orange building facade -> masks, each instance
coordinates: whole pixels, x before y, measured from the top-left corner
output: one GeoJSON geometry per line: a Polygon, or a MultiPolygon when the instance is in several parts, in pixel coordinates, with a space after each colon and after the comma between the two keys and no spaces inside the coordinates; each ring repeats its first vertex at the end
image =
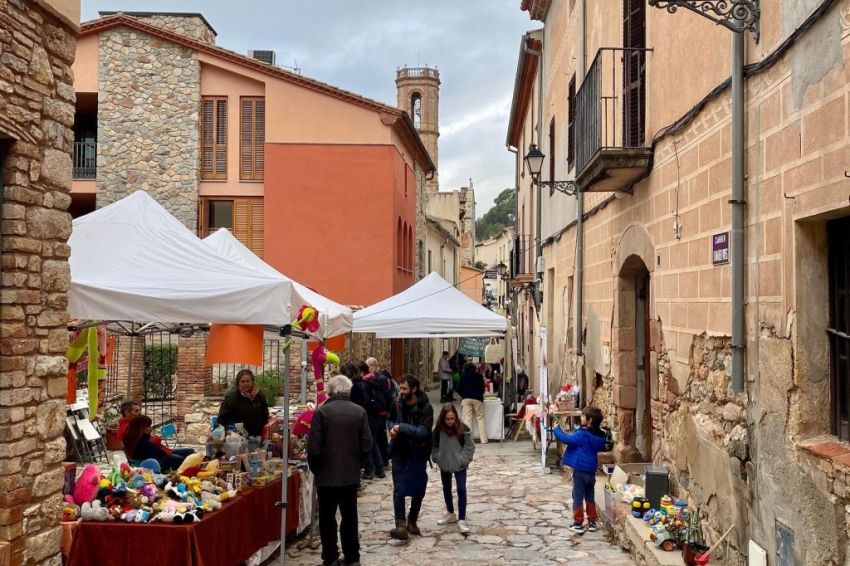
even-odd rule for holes
{"type": "Polygon", "coordinates": [[[416,202],[435,168],[411,120],[403,111],[217,46],[215,31],[200,14],[164,13],[103,13],[101,18],[83,24],[74,67],[77,98],[71,214],[78,216],[144,189],[189,228],[202,237],[222,227],[230,229],[236,237],[276,269],[343,304],[371,304],[409,287],[416,278],[416,202]]]}

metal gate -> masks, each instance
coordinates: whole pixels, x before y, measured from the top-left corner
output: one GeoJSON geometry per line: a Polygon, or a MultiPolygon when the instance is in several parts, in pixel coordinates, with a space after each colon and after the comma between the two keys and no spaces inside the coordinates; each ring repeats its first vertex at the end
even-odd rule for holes
{"type": "Polygon", "coordinates": [[[165,331],[145,335],[144,367],[142,400],[144,414],[152,419],[154,427],[173,421],[173,412],[176,396],[176,378],[178,363],[178,352],[177,337],[169,332],[165,331]]]}
{"type": "Polygon", "coordinates": [[[830,318],[827,330],[830,343],[830,374],[833,434],[844,440],[850,440],[850,217],[833,221],[828,224],[828,243],[830,291],[830,318]]]}
{"type": "MultiPolygon", "coordinates": [[[[285,356],[281,349],[282,339],[265,339],[263,345],[263,366],[256,366],[241,364],[218,364],[212,366],[212,393],[224,393],[235,386],[235,376],[242,369],[250,369],[255,374],[255,383],[263,393],[270,405],[276,404],[276,397],[281,396],[283,391],[285,372],[284,364],[285,356]]],[[[300,386],[296,387],[291,387],[291,391],[300,392],[300,386]]],[[[292,378],[299,377],[293,372],[292,378]]]]}

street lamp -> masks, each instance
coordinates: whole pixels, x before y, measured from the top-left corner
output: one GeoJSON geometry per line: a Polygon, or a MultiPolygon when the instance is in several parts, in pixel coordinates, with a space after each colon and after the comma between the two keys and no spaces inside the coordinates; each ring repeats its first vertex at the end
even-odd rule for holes
{"type": "Polygon", "coordinates": [[[500,261],[495,267],[497,272],[500,277],[504,278],[506,274],[508,269],[507,265],[500,261]]]}
{"type": "Polygon", "coordinates": [[[578,187],[574,181],[553,181],[555,180],[543,181],[540,180],[540,173],[546,156],[537,148],[536,144],[531,144],[529,150],[524,159],[534,181],[539,185],[551,188],[569,196],[577,195],[578,187]]]}

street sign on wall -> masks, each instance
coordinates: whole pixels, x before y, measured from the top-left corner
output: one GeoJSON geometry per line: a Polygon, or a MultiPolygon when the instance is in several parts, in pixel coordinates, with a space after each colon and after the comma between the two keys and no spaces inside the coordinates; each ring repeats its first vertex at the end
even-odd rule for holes
{"type": "Polygon", "coordinates": [[[723,233],[712,235],[712,262],[715,266],[729,263],[729,232],[723,232],[723,233]]]}

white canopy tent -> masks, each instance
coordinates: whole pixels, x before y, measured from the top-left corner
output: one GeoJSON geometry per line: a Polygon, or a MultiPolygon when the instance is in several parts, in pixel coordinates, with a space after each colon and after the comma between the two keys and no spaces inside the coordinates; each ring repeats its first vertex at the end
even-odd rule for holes
{"type": "Polygon", "coordinates": [[[71,278],[69,294],[69,313],[72,318],[148,322],[162,321],[188,323],[255,324],[285,325],[292,321],[293,282],[243,267],[223,257],[207,245],[143,191],[138,191],[124,199],[75,220],[69,241],[71,278]]]}
{"type": "Polygon", "coordinates": [[[354,314],[354,333],[374,333],[380,338],[440,338],[472,336],[504,336],[507,326],[506,318],[493,312],[474,301],[437,274],[433,272],[407,290],[373,305],[354,314]]]}
{"type": "Polygon", "coordinates": [[[293,309],[293,316],[297,315],[296,309],[303,305],[310,305],[319,311],[320,328],[316,336],[321,339],[332,337],[351,332],[353,323],[353,314],[351,310],[288,278],[266,263],[244,245],[227,229],[223,227],[203,240],[207,244],[224,257],[236,263],[274,278],[291,283],[293,290],[292,298],[290,302],[293,309]]]}

